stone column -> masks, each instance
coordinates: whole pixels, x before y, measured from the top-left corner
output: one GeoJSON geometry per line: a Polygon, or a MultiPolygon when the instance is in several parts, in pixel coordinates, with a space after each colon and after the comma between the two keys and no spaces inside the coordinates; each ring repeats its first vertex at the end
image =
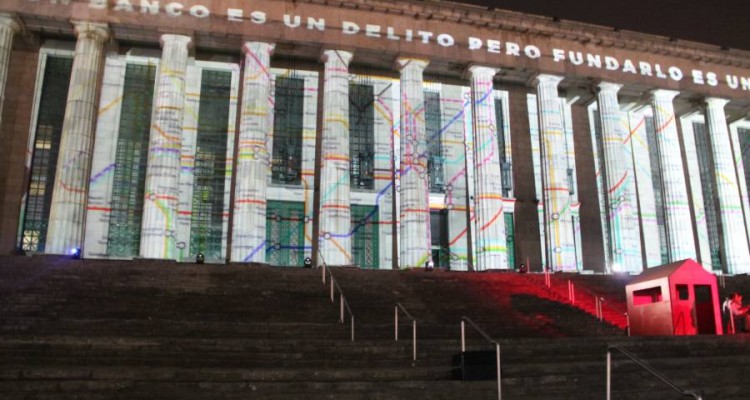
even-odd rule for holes
{"type": "Polygon", "coordinates": [[[629,165],[632,164],[632,158],[624,143],[628,136],[629,131],[623,124],[623,114],[620,110],[617,94],[622,85],[602,81],[598,86],[598,107],[601,123],[604,163],[607,211],[609,222],[610,257],[613,270],[639,272],[643,269],[640,263],[640,239],[634,234],[638,228],[634,224],[633,214],[636,210],[634,194],[634,180],[630,173],[629,165]]]}
{"type": "Polygon", "coordinates": [[[477,236],[475,242],[477,258],[475,262],[475,270],[480,271],[490,269],[508,269],[508,263],[502,192],[502,177],[499,164],[498,133],[493,92],[493,76],[497,73],[496,69],[480,66],[471,66],[469,70],[471,82],[472,98],[472,118],[474,141],[475,197],[475,220],[477,236]]]}
{"type": "Polygon", "coordinates": [[[0,123],[2,120],[2,114],[5,90],[9,65],[10,55],[12,48],[14,35],[21,30],[21,24],[15,17],[9,14],[0,13],[0,123]]]}
{"type": "Polygon", "coordinates": [[[175,235],[177,223],[176,217],[178,206],[181,144],[182,140],[183,111],[185,96],[185,78],[188,56],[188,47],[192,40],[189,36],[166,34],[159,39],[163,49],[156,83],[145,186],[145,195],[141,234],[140,256],[144,258],[163,259],[176,259],[176,244],[175,235]]]}
{"type": "Polygon", "coordinates": [[[273,134],[273,81],[270,71],[270,60],[275,44],[259,42],[246,42],[242,48],[245,55],[243,81],[239,142],[235,172],[236,176],[233,216],[231,262],[265,262],[266,218],[266,193],[271,165],[271,146],[269,142],[273,134]]]}
{"type": "Polygon", "coordinates": [[[576,269],[570,206],[571,206],[567,175],[567,157],[565,143],[563,116],[558,93],[558,84],[563,78],[558,76],[541,74],[537,76],[534,82],[537,89],[537,95],[542,161],[543,194],[546,250],[548,257],[548,267],[554,271],[572,271],[576,269]]]}
{"type": "Polygon", "coordinates": [[[424,102],[423,73],[429,62],[426,60],[400,57],[396,61],[396,66],[400,72],[401,104],[401,155],[400,178],[400,268],[424,267],[425,263],[431,259],[431,242],[427,153],[427,147],[424,102]]]}
{"type": "Polygon", "coordinates": [[[744,221],[740,192],[734,165],[734,158],[730,156],[732,152],[729,133],[724,108],[729,101],[724,99],[716,98],[707,98],[705,115],[714,166],[715,179],[723,237],[722,250],[726,264],[727,272],[733,274],[750,272],[750,253],[744,221]]]}
{"type": "Polygon", "coordinates": [[[329,265],[347,265],[352,263],[351,244],[350,174],[349,167],[349,86],[348,65],[354,55],[350,52],[334,50],[325,50],[322,55],[322,60],[325,64],[323,103],[323,115],[320,180],[319,262],[324,262],[329,265]]]}
{"type": "Polygon", "coordinates": [[[85,215],[85,207],[90,171],[96,113],[96,99],[105,42],[109,36],[108,25],[83,22],[75,22],[75,31],[77,39],[65,112],[59,153],[51,205],[47,237],[46,252],[50,254],[68,254],[74,249],[78,249],[82,246],[85,215]]]}
{"type": "Polygon", "coordinates": [[[692,223],[689,206],[689,202],[675,115],[672,101],[679,92],[659,89],[651,92],[651,100],[655,129],[656,142],[659,153],[659,166],[662,176],[662,188],[666,229],[666,239],[670,262],[676,261],[688,258],[696,259],[696,250],[693,235],[692,223]]]}

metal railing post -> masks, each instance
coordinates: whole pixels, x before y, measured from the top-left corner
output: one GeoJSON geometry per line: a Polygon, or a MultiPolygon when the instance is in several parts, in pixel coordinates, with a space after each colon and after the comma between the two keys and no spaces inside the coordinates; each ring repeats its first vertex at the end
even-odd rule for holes
{"type": "Polygon", "coordinates": [[[606,400],[611,400],[611,351],[609,348],[607,351],[606,380],[606,400]]]}
{"type": "Polygon", "coordinates": [[[600,308],[600,301],[598,296],[595,296],[595,303],[596,315],[597,319],[601,321],[600,308]]]}
{"type": "Polygon", "coordinates": [[[627,313],[625,313],[626,318],[626,322],[627,336],[630,336],[631,334],[630,325],[629,314],[627,313]]]}
{"type": "Polygon", "coordinates": [[[475,323],[464,315],[461,319],[461,337],[462,353],[466,353],[465,340],[465,322],[467,322],[484,338],[491,343],[495,345],[496,351],[497,384],[498,394],[498,400],[502,400],[501,368],[500,351],[500,345],[497,341],[492,338],[482,329],[475,323]]]}
{"type": "Polygon", "coordinates": [[[465,346],[465,323],[462,319],[461,324],[461,348],[462,352],[465,352],[466,351],[465,346]]]}
{"type": "Polygon", "coordinates": [[[395,341],[398,341],[398,306],[395,306],[394,325],[395,333],[394,331],[395,337],[395,341]]]}
{"type": "Polygon", "coordinates": [[[500,357],[500,347],[499,343],[495,343],[496,347],[496,358],[497,378],[498,400],[502,400],[501,383],[501,378],[500,357]]]}
{"type": "Polygon", "coordinates": [[[323,264],[321,269],[322,273],[322,282],[324,286],[326,283],[326,268],[325,264],[323,264]]]}
{"type": "Polygon", "coordinates": [[[340,322],[343,323],[345,322],[344,313],[344,297],[342,293],[340,295],[340,322]]]}
{"type": "Polygon", "coordinates": [[[571,282],[569,279],[567,282],[568,289],[568,293],[569,301],[573,302],[572,301],[571,286],[571,282]]]}
{"type": "Polygon", "coordinates": [[[355,340],[355,324],[354,317],[352,314],[350,318],[351,326],[351,341],[354,342],[355,340]]]}

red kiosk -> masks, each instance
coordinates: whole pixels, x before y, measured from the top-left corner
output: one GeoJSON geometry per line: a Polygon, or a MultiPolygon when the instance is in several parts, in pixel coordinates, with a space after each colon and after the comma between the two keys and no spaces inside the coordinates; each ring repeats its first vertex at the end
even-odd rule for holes
{"type": "Polygon", "coordinates": [[[722,334],[722,327],[716,276],[706,270],[694,260],[685,260],[647,269],[626,286],[626,291],[631,335],[677,335],[722,334]]]}

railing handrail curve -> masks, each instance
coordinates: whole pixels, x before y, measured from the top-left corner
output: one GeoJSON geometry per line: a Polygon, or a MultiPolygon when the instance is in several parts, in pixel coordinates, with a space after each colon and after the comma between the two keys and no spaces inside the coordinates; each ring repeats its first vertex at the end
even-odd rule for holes
{"type": "Polygon", "coordinates": [[[321,252],[318,253],[322,260],[322,277],[323,285],[326,285],[326,270],[331,281],[330,291],[331,301],[333,304],[335,295],[334,288],[338,290],[340,297],[340,324],[345,322],[344,310],[346,310],[350,318],[351,341],[354,342],[355,338],[355,317],[347,300],[341,288],[327,264],[321,252]]]}
{"type": "Polygon", "coordinates": [[[611,400],[611,354],[612,350],[617,350],[634,362],[675,391],[685,397],[692,397],[696,400],[702,400],[701,395],[695,391],[682,389],[671,380],[646,362],[628,351],[619,345],[608,345],[607,354],[606,399],[611,400]]]}
{"type": "MultiPolygon", "coordinates": [[[[488,341],[491,343],[495,344],[499,344],[498,342],[488,335],[485,331],[469,318],[467,316],[463,316],[462,315],[461,320],[467,322],[481,335],[488,341]]],[[[463,352],[464,351],[466,350],[462,348],[463,352]]]]}
{"type": "Polygon", "coordinates": [[[396,305],[410,320],[415,321],[417,321],[416,320],[406,309],[401,303],[397,302],[396,305]]]}
{"type": "Polygon", "coordinates": [[[397,302],[395,306],[394,317],[394,333],[395,341],[399,341],[399,320],[398,313],[399,309],[411,320],[412,324],[412,366],[416,366],[417,356],[417,321],[406,309],[402,304],[397,302]]]}
{"type": "Polygon", "coordinates": [[[480,327],[469,318],[466,316],[461,316],[461,350],[464,354],[466,350],[465,341],[465,322],[467,322],[482,336],[491,343],[495,345],[496,357],[497,386],[498,400],[502,400],[501,377],[501,362],[500,357],[501,351],[499,342],[495,340],[491,337],[480,327]]]}

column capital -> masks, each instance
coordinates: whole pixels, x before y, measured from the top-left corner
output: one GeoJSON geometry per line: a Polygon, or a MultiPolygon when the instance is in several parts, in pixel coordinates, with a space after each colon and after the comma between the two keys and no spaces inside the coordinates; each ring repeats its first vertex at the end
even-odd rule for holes
{"type": "Polygon", "coordinates": [[[551,85],[556,87],[564,78],[560,76],[548,74],[538,74],[531,81],[533,86],[547,85],[551,85]]]}
{"type": "Polygon", "coordinates": [[[108,24],[88,22],[89,21],[72,21],[77,39],[85,38],[89,38],[101,43],[104,43],[110,36],[110,31],[108,24]]]}
{"type": "Polygon", "coordinates": [[[723,109],[730,101],[729,99],[720,98],[716,97],[708,97],[703,100],[708,108],[719,108],[723,109]]]}
{"type": "Polygon", "coordinates": [[[329,49],[324,49],[321,53],[320,58],[322,62],[327,63],[334,60],[340,60],[344,65],[348,67],[353,57],[353,52],[341,50],[329,49]]]}
{"type": "Polygon", "coordinates": [[[395,68],[402,72],[407,69],[417,69],[423,71],[429,64],[429,60],[425,59],[408,57],[397,57],[394,62],[395,68]]]}
{"type": "Polygon", "coordinates": [[[651,100],[656,101],[671,101],[681,92],[677,91],[664,89],[656,89],[649,92],[651,100]]]}
{"type": "Polygon", "coordinates": [[[23,24],[18,18],[15,14],[5,13],[0,13],[0,27],[8,27],[13,30],[14,33],[17,33],[23,29],[23,24]]]}
{"type": "Polygon", "coordinates": [[[167,44],[175,43],[184,45],[184,46],[189,48],[192,44],[192,39],[190,36],[175,34],[162,34],[159,41],[162,48],[167,44]]]}
{"type": "Polygon", "coordinates": [[[471,65],[467,67],[465,73],[472,79],[480,77],[484,77],[492,79],[497,73],[500,69],[491,67],[478,65],[471,65]]]}
{"type": "Polygon", "coordinates": [[[619,91],[623,86],[624,85],[610,82],[602,81],[597,84],[596,87],[597,88],[599,92],[612,92],[616,95],[619,91]]]}
{"type": "Polygon", "coordinates": [[[262,42],[254,41],[245,41],[242,47],[243,54],[250,53],[259,53],[266,52],[270,55],[272,55],[275,49],[275,43],[262,42]]]}

